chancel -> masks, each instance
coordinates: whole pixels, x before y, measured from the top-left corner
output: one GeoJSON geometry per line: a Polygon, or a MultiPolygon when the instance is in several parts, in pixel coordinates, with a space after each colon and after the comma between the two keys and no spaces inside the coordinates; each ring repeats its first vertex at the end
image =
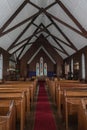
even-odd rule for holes
{"type": "Polygon", "coordinates": [[[87,130],[87,16],[86,18],[87,10],[87,0],[0,0],[0,130],[64,130],[87,130]]]}

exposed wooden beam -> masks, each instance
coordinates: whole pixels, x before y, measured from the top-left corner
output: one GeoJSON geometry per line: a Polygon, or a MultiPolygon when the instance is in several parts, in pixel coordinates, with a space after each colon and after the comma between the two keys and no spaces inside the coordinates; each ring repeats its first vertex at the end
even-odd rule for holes
{"type": "Polygon", "coordinates": [[[46,28],[50,27],[53,23],[51,23],[47,25],[46,28]]]}
{"type": "Polygon", "coordinates": [[[21,37],[31,25],[35,18],[33,19],[32,20],[26,27],[19,35],[16,39],[10,46],[7,50],[7,51],[11,50],[13,46],[21,37]]]}
{"type": "MultiPolygon", "coordinates": [[[[44,28],[39,28],[41,29],[37,31],[37,34],[44,31],[44,28]]],[[[51,23],[47,25],[46,28],[48,28],[53,24],[51,23]]],[[[34,23],[33,24],[33,25],[37,27],[39,26],[34,23]]]]}
{"type": "Polygon", "coordinates": [[[23,47],[20,53],[17,58],[19,59],[25,49],[27,45],[33,44],[36,42],[29,42],[28,44],[24,46],[23,47]]]}
{"type": "Polygon", "coordinates": [[[19,58],[23,52],[26,46],[24,45],[22,49],[17,58],[19,59],[19,58]]]}
{"type": "Polygon", "coordinates": [[[62,0],[56,0],[56,1],[58,4],[64,11],[72,20],[77,26],[84,34],[85,35],[87,36],[87,32],[84,28],[83,26],[82,28],[82,26],[79,22],[72,14],[65,6],[61,1],[62,0]]]}
{"type": "Polygon", "coordinates": [[[24,1],[20,6],[14,13],[6,22],[1,28],[0,31],[0,35],[7,27],[13,20],[20,12],[25,6],[27,3],[27,1],[24,1]]]}
{"type": "MultiPolygon", "coordinates": [[[[52,3],[43,9],[47,10],[56,4],[58,3],[56,1],[52,3]]],[[[27,3],[29,3],[36,8],[40,10],[42,8],[38,6],[37,5],[30,1],[27,3]]]]}
{"type": "Polygon", "coordinates": [[[52,36],[47,28],[42,24],[42,25],[48,33],[52,38],[60,47],[67,56],[69,56],[69,55],[65,50],[59,43],[55,38],[55,37],[52,36]]]}
{"type": "MultiPolygon", "coordinates": [[[[41,30],[45,31],[46,33],[48,33],[50,37],[51,36],[52,38],[60,46],[63,51],[61,51],[62,53],[66,53],[67,56],[69,56],[69,54],[64,50],[64,48],[59,44],[59,42],[57,41],[58,39],[56,40],[56,38],[54,37],[54,35],[51,34],[50,32],[47,30],[47,27],[49,27],[49,26],[46,26],[46,27],[42,23],[41,26],[43,26],[43,29],[41,28],[41,30]],[[64,52],[63,51],[64,51],[64,52]]],[[[66,44],[70,47],[67,43],[63,42],[66,44]]],[[[38,25],[35,24],[35,26],[37,26],[38,27],[38,25]]],[[[60,50],[60,49],[57,49],[60,50]]],[[[52,24],[51,24],[52,25],[52,24]]],[[[38,32],[37,33],[38,33],[38,32]]]]}
{"type": "Polygon", "coordinates": [[[38,38],[38,37],[35,33],[35,37],[38,38]]]}
{"type": "Polygon", "coordinates": [[[20,50],[22,47],[27,45],[30,44],[29,42],[36,33],[41,26],[41,24],[40,24],[37,29],[33,32],[32,36],[27,40],[27,42],[17,49],[11,54],[13,54],[20,50]]]}
{"type": "Polygon", "coordinates": [[[61,53],[65,54],[65,52],[56,47],[52,45],[51,44],[52,47],[60,52],[63,52],[61,53]]]}
{"type": "Polygon", "coordinates": [[[26,45],[29,45],[33,43],[29,43],[28,40],[26,43],[17,49],[10,54],[14,54],[26,45]]]}
{"type": "Polygon", "coordinates": [[[52,7],[56,4],[58,3],[56,1],[54,2],[46,7],[45,6],[45,10],[47,10],[52,7]]]}
{"type": "Polygon", "coordinates": [[[8,52],[11,48],[12,49],[13,46],[21,37],[31,25],[37,17],[39,15],[40,15],[41,12],[38,12],[40,13],[31,20],[31,21],[25,28],[18,36],[15,40],[10,46],[7,50],[8,52]]]}
{"type": "Polygon", "coordinates": [[[0,37],[14,30],[20,26],[24,24],[39,14],[39,12],[36,13],[28,18],[19,23],[5,31],[0,34],[0,37]]]}
{"type": "Polygon", "coordinates": [[[59,41],[68,46],[71,47],[71,45],[69,44],[57,37],[52,34],[50,35],[52,35],[59,41]]]}
{"type": "Polygon", "coordinates": [[[57,29],[67,41],[71,46],[71,48],[75,50],[76,52],[77,50],[77,49],[71,41],[60,28],[52,19],[51,17],[47,15],[47,16],[49,19],[57,29]]]}
{"type": "Polygon", "coordinates": [[[28,3],[35,7],[36,8],[40,10],[41,8],[32,2],[30,0],[28,3]]]}
{"type": "Polygon", "coordinates": [[[28,40],[31,36],[28,37],[14,45],[12,48],[13,48],[19,45],[28,40]]]}
{"type": "Polygon", "coordinates": [[[45,36],[46,39],[51,35],[47,34],[49,35],[45,36]]]}
{"type": "MultiPolygon", "coordinates": [[[[49,33],[51,34],[45,37],[47,37],[51,35],[52,36],[57,40],[61,42],[67,46],[71,48],[71,45],[62,40],[51,33],[49,33]]],[[[44,32],[46,32],[45,29],[44,32]]]]}
{"type": "Polygon", "coordinates": [[[70,56],[67,52],[60,44],[55,38],[53,35],[51,35],[52,39],[56,42],[63,51],[60,51],[63,53],[67,55],[68,56],[70,56]]]}
{"type": "Polygon", "coordinates": [[[57,17],[56,17],[50,13],[46,12],[45,12],[47,15],[54,19],[58,22],[62,24],[70,29],[84,37],[86,37],[86,35],[83,35],[85,34],[81,32],[70,25],[63,21],[57,17]]]}

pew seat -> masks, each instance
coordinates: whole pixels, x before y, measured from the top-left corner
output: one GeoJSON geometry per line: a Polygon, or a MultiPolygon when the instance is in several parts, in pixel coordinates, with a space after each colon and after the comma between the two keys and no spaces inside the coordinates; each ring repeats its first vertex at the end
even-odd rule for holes
{"type": "Polygon", "coordinates": [[[16,115],[15,112],[16,114],[15,104],[13,100],[8,100],[10,101],[6,100],[0,100],[0,130],[16,130],[16,115]]]}

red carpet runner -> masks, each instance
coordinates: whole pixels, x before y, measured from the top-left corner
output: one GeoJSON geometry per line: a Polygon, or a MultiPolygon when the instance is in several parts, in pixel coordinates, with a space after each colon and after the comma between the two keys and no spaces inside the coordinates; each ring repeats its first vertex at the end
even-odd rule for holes
{"type": "Polygon", "coordinates": [[[44,82],[40,82],[39,89],[38,97],[37,102],[36,110],[35,119],[34,130],[57,130],[56,127],[55,121],[53,115],[50,104],[49,103],[48,97],[45,89],[44,82]]]}

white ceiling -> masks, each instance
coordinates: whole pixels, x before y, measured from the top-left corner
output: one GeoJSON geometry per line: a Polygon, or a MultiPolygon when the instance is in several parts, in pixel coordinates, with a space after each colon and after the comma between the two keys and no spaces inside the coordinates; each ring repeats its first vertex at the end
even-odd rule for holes
{"type": "MultiPolygon", "coordinates": [[[[33,43],[41,33],[45,36],[49,35],[49,37],[47,37],[47,39],[54,48],[63,59],[70,55],[71,55],[77,51],[71,47],[70,42],[74,45],[73,46],[77,48],[77,50],[79,50],[85,46],[87,45],[87,38],[83,36],[85,35],[84,34],[76,24],[66,13],[60,6],[58,3],[55,4],[45,11],[49,14],[51,14],[51,17],[52,21],[46,16],[45,12],[43,12],[34,20],[33,24],[31,24],[32,20],[33,19],[31,19],[20,26],[2,36],[3,32],[7,31],[11,28],[28,18],[39,12],[40,8],[47,9],[45,8],[56,1],[60,1],[58,0],[0,0],[0,47],[1,47],[6,50],[13,44],[15,45],[19,44],[19,45],[9,50],[9,54],[10,52],[11,54],[15,52],[18,57],[19,54],[20,56],[20,59],[30,47],[32,45],[31,43],[33,43]],[[23,8],[11,22],[6,27],[1,34],[1,29],[2,29],[4,25],[15,12],[21,5],[24,1],[30,1],[30,3],[27,3],[23,8]],[[46,29],[49,31],[46,31],[46,30],[36,34],[36,36],[32,37],[32,35],[40,24],[42,24],[41,28],[47,27],[50,23],[51,25],[46,29]],[[19,39],[17,40],[16,40],[18,36],[21,34],[28,24],[30,24],[30,25],[19,39]],[[30,36],[32,38],[28,41],[30,44],[30,45],[25,43],[28,40],[26,40],[20,44],[21,40],[22,41],[30,36]],[[58,26],[69,40],[66,39],[61,33],[57,28],[58,26]],[[25,49],[23,51],[21,55],[20,54],[25,44],[26,44],[25,49]],[[78,32],[76,32],[70,28],[71,27],[77,30],[78,32]],[[49,33],[55,37],[57,39],[55,40],[51,35],[50,37],[49,33]],[[67,53],[67,54],[62,50],[62,46],[67,53]],[[63,22],[58,22],[58,20],[59,19],[63,22]],[[63,23],[64,21],[67,25],[65,25],[63,23]],[[51,22],[53,21],[55,24],[55,25],[51,22]],[[79,32],[83,35],[78,34],[78,33],[79,32]],[[63,41],[63,42],[60,41],[58,39],[62,40],[63,41]],[[63,43],[64,41],[67,45],[66,45],[63,43]],[[56,43],[58,42],[59,44],[56,43]],[[36,8],[35,6],[36,4],[36,8]]],[[[86,18],[87,10],[87,0],[60,0],[67,9],[80,24],[84,29],[85,31],[86,37],[87,35],[87,31],[86,33],[87,27],[87,16],[86,18]]]]}

